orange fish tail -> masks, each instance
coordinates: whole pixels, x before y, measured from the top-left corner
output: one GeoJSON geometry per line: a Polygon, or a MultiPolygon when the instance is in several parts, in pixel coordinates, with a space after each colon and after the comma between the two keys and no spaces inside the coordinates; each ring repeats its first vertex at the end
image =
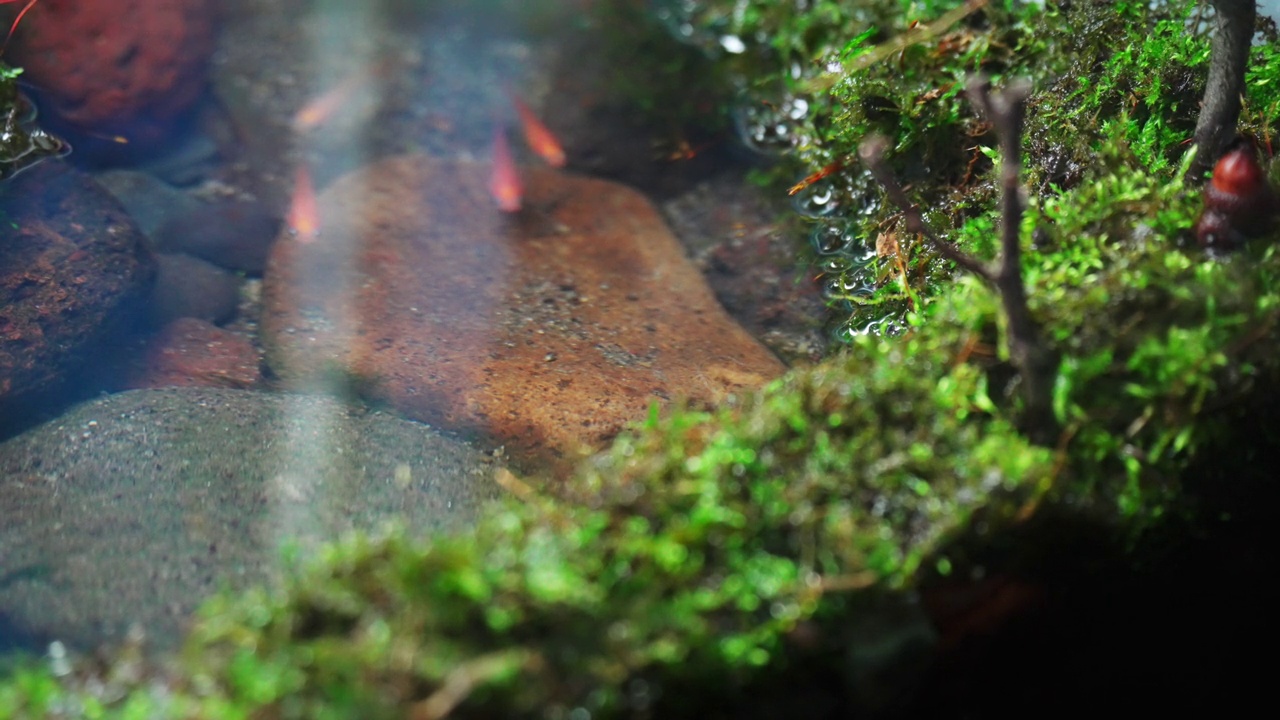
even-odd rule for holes
{"type": "Polygon", "coordinates": [[[305,164],[300,164],[296,170],[294,189],[286,221],[291,228],[295,231],[302,242],[308,242],[315,237],[319,229],[318,214],[318,208],[311,176],[305,164]]]}
{"type": "Polygon", "coordinates": [[[525,139],[530,148],[546,162],[553,167],[563,167],[566,163],[566,155],[561,145],[556,137],[524,102],[513,91],[507,90],[510,98],[519,115],[525,139]]]}
{"type": "Polygon", "coordinates": [[[504,128],[500,124],[495,127],[492,152],[492,166],[489,189],[500,210],[504,212],[513,213],[521,210],[523,189],[510,149],[504,128]]]}

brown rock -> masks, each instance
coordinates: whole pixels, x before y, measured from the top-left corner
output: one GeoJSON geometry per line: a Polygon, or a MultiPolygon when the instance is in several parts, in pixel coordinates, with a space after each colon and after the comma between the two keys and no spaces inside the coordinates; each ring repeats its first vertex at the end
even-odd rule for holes
{"type": "Polygon", "coordinates": [[[153,281],[157,267],[144,239],[117,202],[88,177],[61,162],[49,160],[31,168],[7,181],[0,195],[0,307],[0,421],[17,411],[12,409],[21,399],[53,390],[92,359],[100,359],[104,346],[119,341],[122,330],[134,322],[153,281]]]}
{"type": "Polygon", "coordinates": [[[488,194],[486,165],[410,156],[386,159],[336,181],[320,196],[320,235],[307,244],[285,234],[276,243],[265,278],[263,332],[269,366],[290,384],[314,384],[335,369],[359,380],[363,392],[418,420],[497,438],[518,454],[551,459],[584,445],[596,447],[645,414],[651,404],[679,397],[711,404],[734,392],[751,389],[783,372],[782,363],[727,316],[647,198],[615,183],[539,169],[526,171],[524,210],[513,216],[499,212],[488,194]]]}
{"type": "Polygon", "coordinates": [[[127,386],[131,388],[192,387],[252,388],[261,380],[258,355],[251,342],[239,335],[194,318],[181,318],[169,324],[152,339],[143,355],[143,362],[130,375],[127,386]]]}
{"type": "Polygon", "coordinates": [[[213,5],[207,0],[114,0],[108,3],[85,0],[39,0],[23,18],[15,32],[7,59],[24,69],[24,80],[29,80],[44,104],[55,116],[74,127],[129,134],[132,141],[151,138],[136,125],[136,121],[163,124],[190,107],[204,89],[206,68],[214,43],[213,5]]]}

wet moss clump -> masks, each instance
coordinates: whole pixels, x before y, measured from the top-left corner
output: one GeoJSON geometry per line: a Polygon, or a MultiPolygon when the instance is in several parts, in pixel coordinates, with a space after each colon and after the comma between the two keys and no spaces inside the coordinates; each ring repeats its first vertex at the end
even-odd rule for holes
{"type": "Polygon", "coordinates": [[[70,148],[62,141],[46,133],[35,125],[35,107],[19,93],[17,80],[21,73],[21,69],[11,68],[0,62],[0,181],[47,157],[65,155],[70,148]]]}
{"type": "MultiPolygon", "coordinates": [[[[1027,107],[1026,184],[1035,197],[1047,200],[1109,170],[1101,153],[1111,138],[1121,136],[1139,169],[1168,180],[1193,133],[1208,66],[1211,9],[1196,0],[1067,3],[882,0],[863,3],[712,0],[671,2],[656,3],[675,35],[703,51],[737,94],[728,108],[744,144],[777,161],[763,177],[776,194],[789,191],[805,226],[795,233],[802,252],[808,253],[829,304],[833,337],[843,342],[862,334],[892,334],[903,329],[905,315],[951,276],[949,266],[903,230],[898,209],[885,203],[881,189],[857,161],[857,146],[874,132],[890,138],[890,163],[937,231],[947,238],[984,236],[995,201],[997,148],[990,124],[974,112],[964,96],[965,80],[978,71],[998,78],[1027,77],[1036,90],[1027,107]]],[[[1280,47],[1273,22],[1262,20],[1251,56],[1240,129],[1269,149],[1280,104],[1280,47]]]]}

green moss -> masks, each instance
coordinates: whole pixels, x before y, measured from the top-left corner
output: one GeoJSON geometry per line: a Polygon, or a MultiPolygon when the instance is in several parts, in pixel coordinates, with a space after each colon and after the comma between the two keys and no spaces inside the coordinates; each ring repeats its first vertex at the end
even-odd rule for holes
{"type": "MultiPolygon", "coordinates": [[[[880,189],[855,160],[858,144],[874,132],[892,139],[891,164],[941,235],[985,246],[988,236],[969,222],[990,222],[995,203],[995,142],[989,127],[968,105],[963,90],[966,78],[979,71],[998,77],[1028,76],[1037,90],[1028,109],[1026,183],[1036,197],[1047,200],[1115,167],[1107,151],[1123,145],[1125,161],[1158,179],[1168,180],[1192,135],[1210,54],[1205,5],[1191,0],[1169,0],[1153,3],[1072,2],[1067,8],[1026,2],[991,2],[976,8],[963,3],[890,0],[862,3],[705,0],[659,4],[678,35],[707,54],[732,85],[745,89],[733,109],[743,141],[778,159],[767,180],[779,195],[799,179],[835,170],[795,193],[796,209],[808,219],[812,261],[831,308],[833,332],[843,342],[860,335],[897,332],[909,311],[948,279],[950,266],[898,232],[898,209],[884,205],[880,189]],[[886,251],[889,239],[902,249],[901,259],[886,251]]],[[[1280,98],[1277,34],[1264,26],[1262,42],[1254,47],[1240,128],[1270,146],[1280,98]]]]}
{"type": "Polygon", "coordinates": [[[0,181],[46,157],[66,154],[70,149],[65,143],[44,132],[34,125],[35,111],[33,105],[19,94],[17,80],[22,71],[0,63],[0,181]]]}

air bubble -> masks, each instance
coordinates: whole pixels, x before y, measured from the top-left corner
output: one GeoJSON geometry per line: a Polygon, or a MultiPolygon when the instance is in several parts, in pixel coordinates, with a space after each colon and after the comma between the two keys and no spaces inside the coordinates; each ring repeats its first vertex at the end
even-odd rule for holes
{"type": "Polygon", "coordinates": [[[735,35],[724,35],[719,40],[720,46],[727,52],[731,54],[740,54],[746,51],[746,46],[742,39],[735,35]]]}
{"type": "Polygon", "coordinates": [[[820,255],[831,255],[844,252],[854,241],[854,236],[841,226],[836,224],[821,224],[811,233],[810,240],[816,253],[820,255]]]}
{"type": "Polygon", "coordinates": [[[878,256],[877,252],[874,246],[866,245],[859,245],[846,248],[846,255],[854,267],[865,269],[871,265],[876,260],[878,256]]]}
{"type": "Polygon", "coordinates": [[[842,204],[834,188],[830,182],[824,179],[816,182],[799,191],[792,199],[794,209],[802,215],[813,218],[827,217],[832,215],[838,211],[842,204]]]}
{"type": "Polygon", "coordinates": [[[834,300],[844,297],[844,284],[843,279],[837,276],[828,278],[824,281],[821,292],[825,300],[834,300]]]}
{"type": "Polygon", "coordinates": [[[778,155],[791,146],[792,128],[779,117],[776,110],[761,101],[738,104],[733,113],[735,128],[742,142],[753,151],[765,155],[778,155]]]}
{"type": "Polygon", "coordinates": [[[845,256],[836,256],[824,260],[819,266],[824,274],[836,274],[843,273],[852,268],[851,262],[845,256]]]}
{"type": "Polygon", "coordinates": [[[833,342],[840,344],[850,344],[856,336],[850,324],[843,323],[833,328],[830,334],[833,342]]]}

